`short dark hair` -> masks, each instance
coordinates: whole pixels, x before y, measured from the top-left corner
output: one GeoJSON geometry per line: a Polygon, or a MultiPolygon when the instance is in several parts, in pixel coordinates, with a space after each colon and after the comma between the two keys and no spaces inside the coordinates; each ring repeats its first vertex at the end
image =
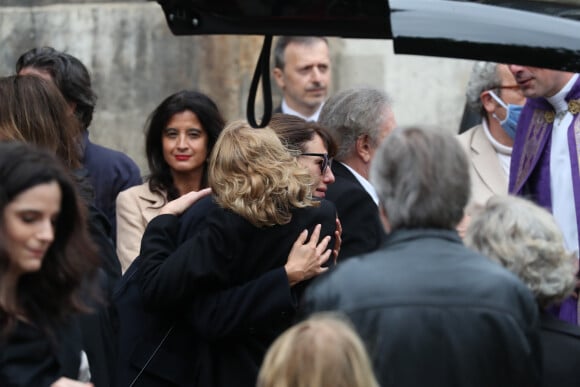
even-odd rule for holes
{"type": "Polygon", "coordinates": [[[325,37],[303,36],[282,36],[277,39],[274,49],[274,67],[276,68],[283,69],[285,65],[284,52],[286,48],[289,44],[293,43],[301,45],[310,45],[318,41],[324,41],[328,46],[328,41],[325,37]]]}
{"type": "Polygon", "coordinates": [[[337,147],[336,143],[329,132],[326,128],[314,122],[308,121],[296,116],[286,114],[278,113],[273,115],[271,120],[268,126],[273,129],[281,140],[290,150],[294,150],[298,152],[305,152],[305,143],[313,139],[315,135],[319,135],[323,142],[327,150],[329,157],[334,157],[337,151],[337,147]]]}
{"type": "MultiPolygon", "coordinates": [[[[170,168],[163,156],[162,141],[163,132],[167,124],[175,114],[186,111],[190,111],[196,115],[208,136],[207,153],[209,157],[220,133],[225,125],[225,121],[214,101],[204,94],[196,91],[184,90],[168,96],[150,115],[145,126],[146,142],[146,155],[150,171],[149,182],[150,190],[167,196],[167,200],[172,200],[180,196],[174,184],[170,168]]],[[[207,187],[207,165],[202,178],[202,188],[207,187]]]]}
{"type": "Polygon", "coordinates": [[[91,79],[88,71],[84,64],[77,58],[69,54],[57,50],[51,47],[41,47],[32,49],[26,52],[19,57],[16,63],[16,72],[18,73],[25,68],[32,68],[47,71],[67,101],[75,104],[75,115],[79,121],[83,130],[87,129],[92,121],[94,111],[97,99],[97,97],[91,86],[91,79]]]}

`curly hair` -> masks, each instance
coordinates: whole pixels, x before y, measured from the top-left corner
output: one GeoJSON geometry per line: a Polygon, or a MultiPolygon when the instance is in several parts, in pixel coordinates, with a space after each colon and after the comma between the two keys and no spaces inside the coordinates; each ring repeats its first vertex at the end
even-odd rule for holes
{"type": "Polygon", "coordinates": [[[278,337],[267,352],[258,377],[257,387],[283,387],[306,386],[329,387],[378,387],[379,385],[374,375],[368,354],[362,341],[350,323],[345,317],[331,313],[323,313],[314,315],[304,321],[295,325],[278,337]]]}
{"type": "Polygon", "coordinates": [[[0,329],[3,334],[8,334],[22,313],[36,326],[49,332],[73,313],[88,310],[84,300],[86,294],[85,281],[94,279],[100,262],[96,248],[88,233],[86,218],[86,209],[82,204],[70,175],[61,162],[48,152],[32,145],[15,142],[0,142],[0,218],[0,286],[10,283],[9,258],[5,243],[4,214],[6,206],[20,194],[40,184],[55,182],[59,185],[62,196],[60,210],[54,226],[55,231],[54,240],[46,253],[39,271],[21,275],[18,279],[15,296],[0,300],[0,329]]]}
{"type": "Polygon", "coordinates": [[[545,308],[563,299],[571,293],[574,287],[577,258],[575,254],[565,251],[563,237],[551,213],[527,200],[512,196],[496,196],[489,199],[484,208],[471,221],[464,239],[465,244],[493,260],[498,262],[519,277],[532,291],[540,307],[545,308]]]}
{"type": "Polygon", "coordinates": [[[313,199],[310,186],[312,181],[309,173],[299,165],[295,158],[270,128],[254,129],[245,121],[233,121],[223,130],[210,157],[209,174],[209,184],[216,198],[216,202],[222,207],[228,209],[241,216],[257,227],[280,225],[290,222],[293,208],[301,208],[318,205],[313,199]]]}
{"type": "MultiPolygon", "coordinates": [[[[219,135],[225,124],[224,120],[215,102],[206,95],[197,91],[183,90],[167,97],[150,115],[145,126],[146,155],[150,171],[148,182],[150,190],[158,193],[170,200],[178,198],[179,194],[174,184],[170,168],[163,155],[162,136],[167,124],[174,115],[186,111],[190,111],[195,114],[206,132],[208,137],[207,148],[208,155],[210,154],[219,135]]],[[[200,188],[207,188],[207,168],[203,175],[200,188]]]]}

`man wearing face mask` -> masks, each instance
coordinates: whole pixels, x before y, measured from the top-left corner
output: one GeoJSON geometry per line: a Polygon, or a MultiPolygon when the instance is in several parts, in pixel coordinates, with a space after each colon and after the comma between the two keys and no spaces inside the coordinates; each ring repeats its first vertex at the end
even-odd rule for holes
{"type": "Polygon", "coordinates": [[[470,215],[474,207],[484,204],[490,196],[501,194],[507,194],[508,188],[510,161],[517,123],[525,99],[507,65],[488,62],[475,62],[467,88],[466,96],[469,107],[479,112],[481,117],[481,124],[477,125],[458,136],[461,145],[468,154],[472,186],[472,194],[471,199],[466,209],[466,214],[470,215]]]}

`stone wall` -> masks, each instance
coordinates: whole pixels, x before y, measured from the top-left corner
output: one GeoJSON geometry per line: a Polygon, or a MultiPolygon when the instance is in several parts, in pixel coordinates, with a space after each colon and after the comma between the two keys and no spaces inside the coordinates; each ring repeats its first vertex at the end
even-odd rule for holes
{"type": "MultiPolygon", "coordinates": [[[[144,174],[148,172],[144,155],[143,126],[149,113],[168,95],[181,89],[192,88],[205,92],[217,102],[227,119],[245,118],[247,94],[263,38],[258,36],[173,36],[168,28],[161,7],[155,1],[78,1],[22,0],[0,0],[0,76],[14,73],[14,63],[21,53],[33,47],[47,45],[66,51],[82,60],[90,70],[99,99],[90,133],[94,141],[125,152],[139,164],[144,174]]],[[[359,40],[331,38],[330,42],[334,68],[334,91],[360,84],[368,84],[386,89],[394,98],[397,119],[400,125],[423,124],[440,127],[453,132],[457,130],[464,102],[464,89],[471,65],[469,61],[394,55],[391,41],[359,40]]],[[[280,99],[274,83],[275,105],[280,99]]]]}
{"type": "MultiPolygon", "coordinates": [[[[21,53],[33,47],[48,45],[76,56],[89,68],[99,100],[89,135],[94,141],[125,152],[138,162],[144,174],[148,171],[144,154],[143,126],[149,113],[169,94],[185,88],[194,88],[206,93],[216,101],[228,119],[243,117],[249,84],[261,46],[262,38],[254,36],[196,36],[176,37],[168,30],[162,10],[156,2],[102,2],[6,7],[0,7],[0,38],[3,48],[0,52],[0,75],[14,74],[14,63],[21,53]]],[[[33,3],[50,3],[48,0],[33,3]]]]}

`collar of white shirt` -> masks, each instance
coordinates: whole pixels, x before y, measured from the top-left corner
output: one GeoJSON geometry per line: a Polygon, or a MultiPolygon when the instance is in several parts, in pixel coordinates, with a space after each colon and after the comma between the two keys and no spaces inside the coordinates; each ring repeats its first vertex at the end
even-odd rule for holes
{"type": "Polygon", "coordinates": [[[323,102],[318,109],[312,116],[308,117],[307,117],[296,111],[290,108],[287,104],[285,100],[282,100],[281,109],[284,114],[288,114],[292,115],[297,116],[307,121],[311,121],[314,122],[318,121],[319,116],[323,105],[325,104],[323,102]]]}
{"type": "Polygon", "coordinates": [[[370,182],[348,165],[344,163],[340,163],[344,166],[351,172],[367,192],[371,197],[377,206],[378,206],[379,200],[378,195],[375,188],[374,188],[370,182]]]}
{"type": "Polygon", "coordinates": [[[575,83],[579,75],[575,74],[560,91],[553,96],[546,98],[549,103],[555,108],[556,113],[563,112],[568,112],[568,102],[564,99],[569,92],[575,83]]]}

